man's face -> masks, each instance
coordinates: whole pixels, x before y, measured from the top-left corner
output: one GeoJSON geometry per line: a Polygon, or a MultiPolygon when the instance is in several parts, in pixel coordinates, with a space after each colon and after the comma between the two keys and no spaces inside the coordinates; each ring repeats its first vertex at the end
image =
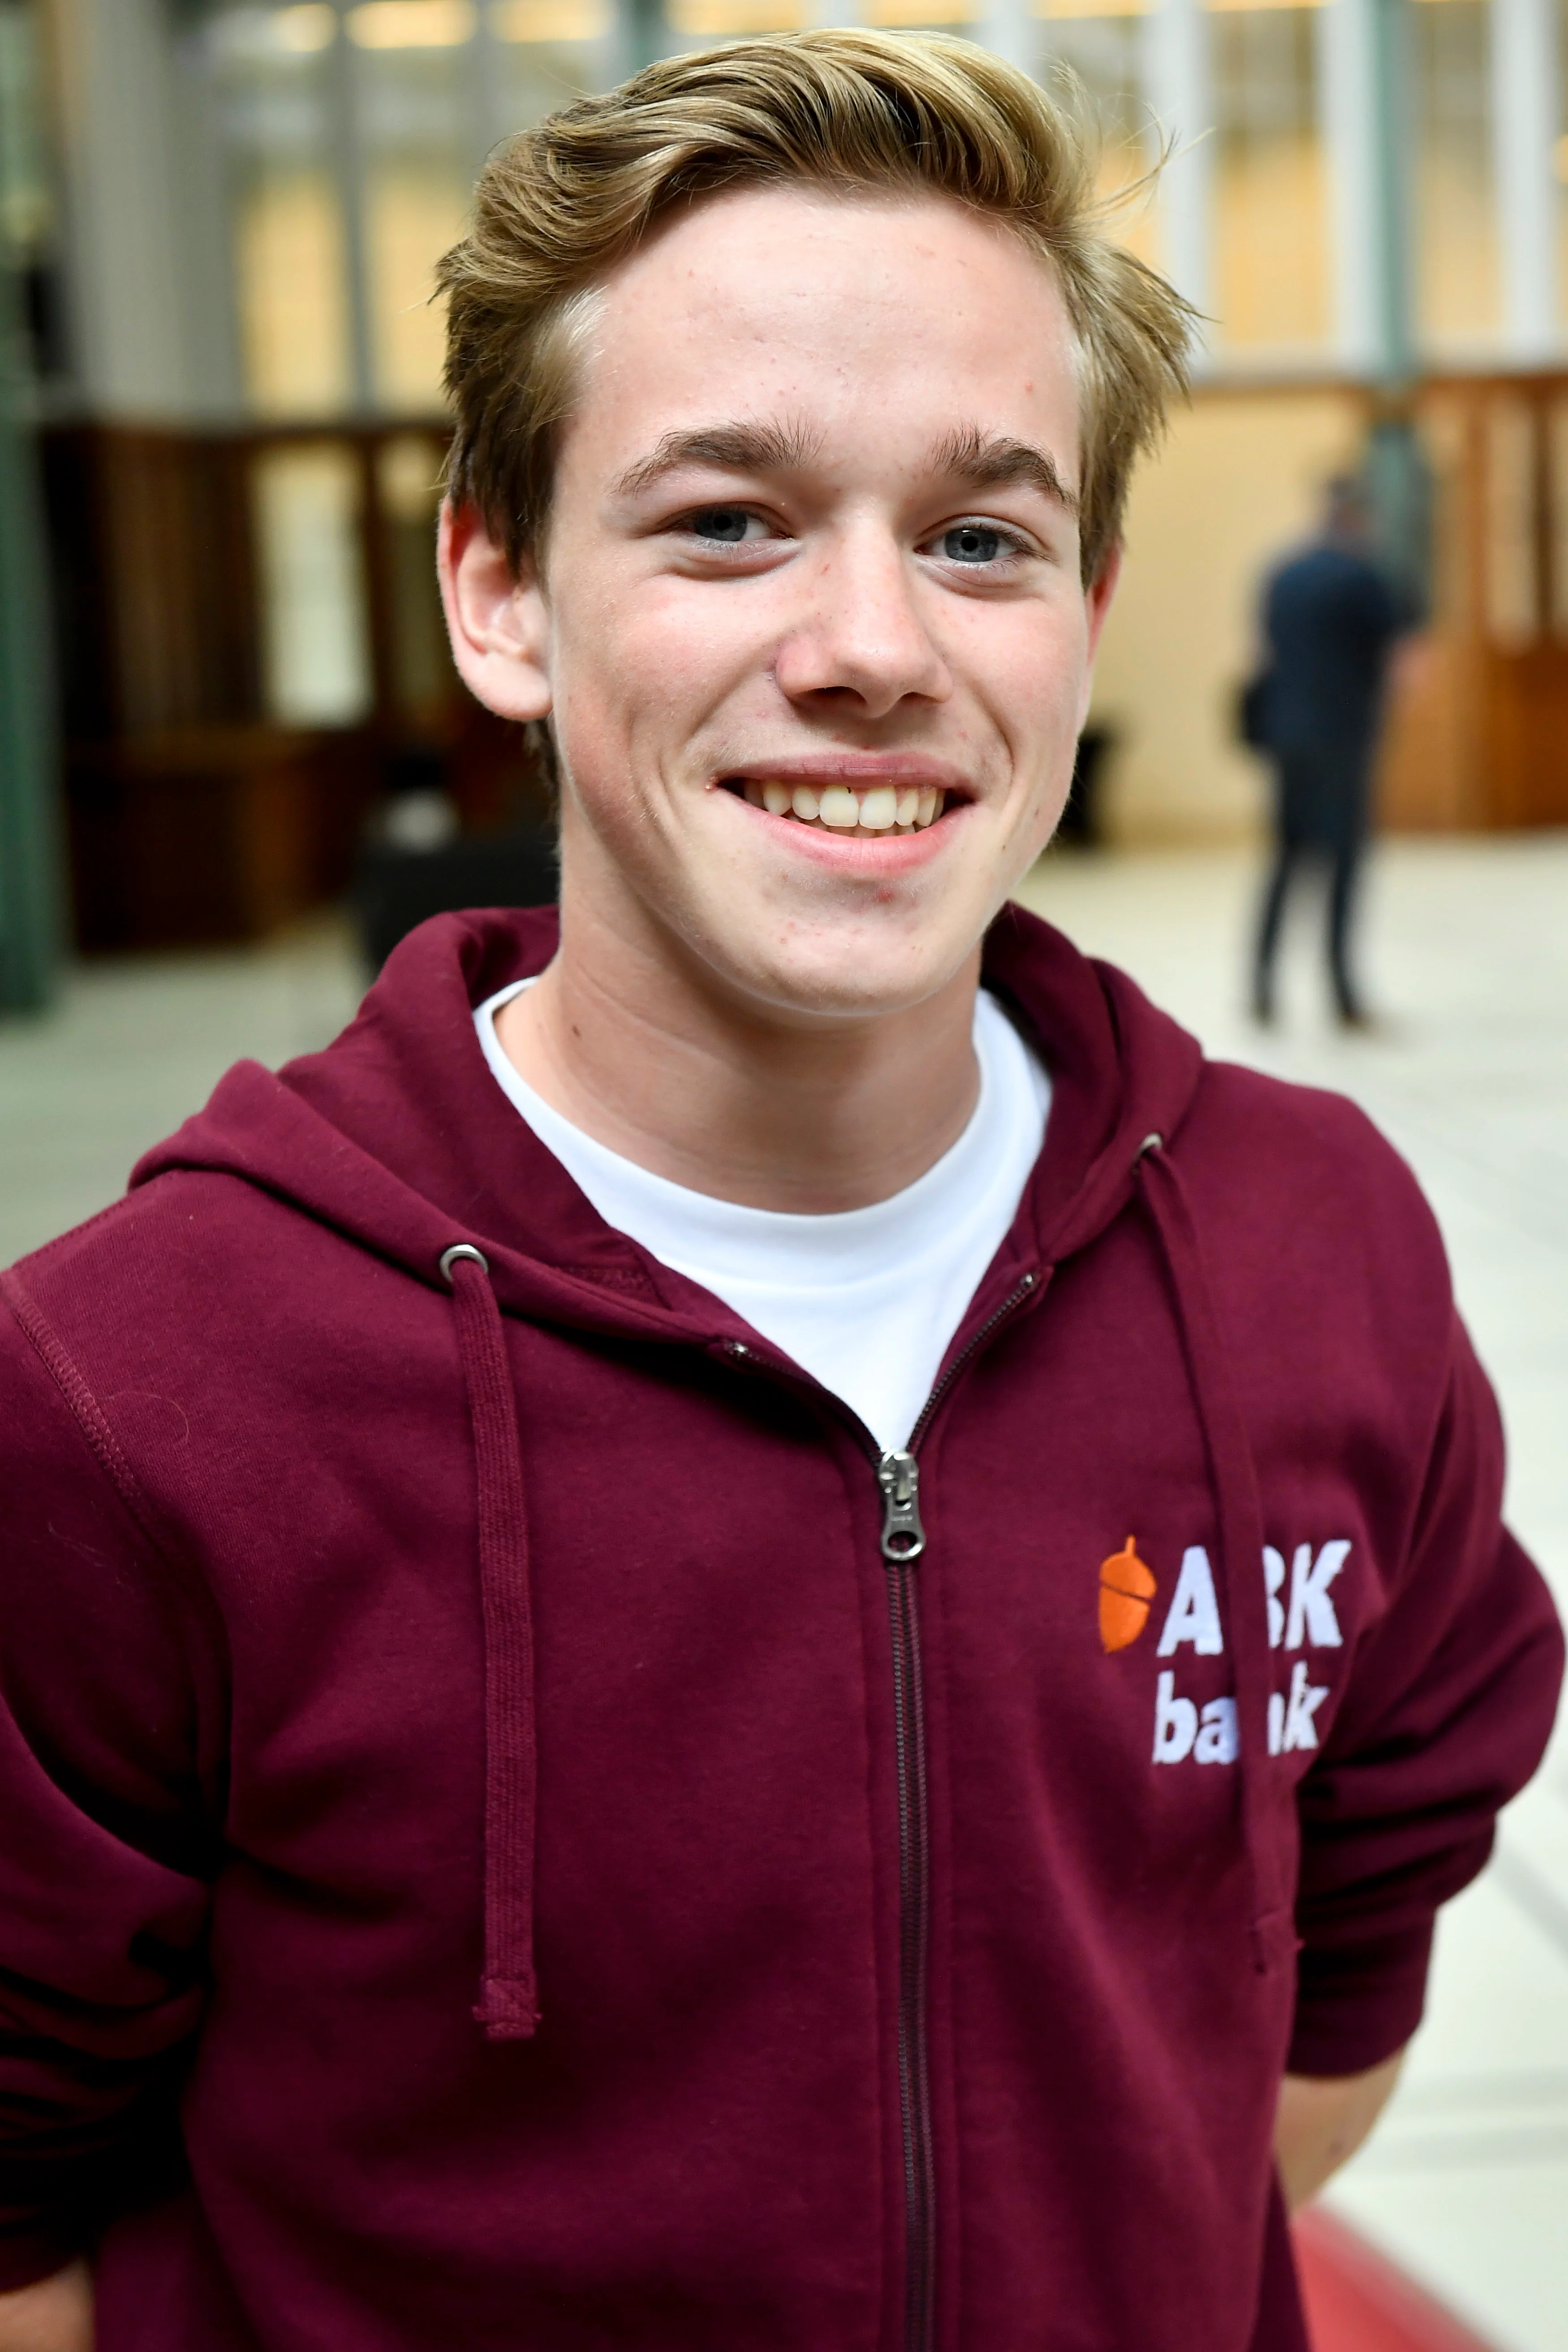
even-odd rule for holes
{"type": "MultiPolygon", "coordinates": [[[[579,404],[563,438],[542,578],[524,577],[492,651],[458,656],[482,698],[519,717],[552,710],[562,768],[564,919],[654,941],[728,998],[795,1020],[893,1011],[923,1002],[964,967],[988,921],[1049,836],[1066,797],[1110,576],[1087,596],[1079,582],[1078,387],[1066,310],[1047,269],[1003,230],[942,200],[842,200],[793,189],[742,192],[684,215],[611,278],[588,331],[579,404]]],[[[458,572],[486,553],[459,520],[446,559],[458,572]]]]}

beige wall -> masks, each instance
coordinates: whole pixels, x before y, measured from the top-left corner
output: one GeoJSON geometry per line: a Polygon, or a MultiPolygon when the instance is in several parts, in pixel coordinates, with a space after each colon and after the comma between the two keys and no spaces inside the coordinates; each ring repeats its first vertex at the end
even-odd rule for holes
{"type": "Polygon", "coordinates": [[[1126,566],[1098,665],[1093,716],[1119,738],[1104,782],[1107,831],[1116,842],[1200,840],[1243,835],[1257,826],[1263,804],[1258,762],[1234,744],[1230,732],[1235,690],[1252,665],[1256,585],[1272,557],[1307,529],[1321,478],[1355,457],[1362,408],[1353,393],[1326,389],[1308,392],[1204,391],[1176,421],[1165,447],[1135,481],[1128,516],[1126,566]]]}

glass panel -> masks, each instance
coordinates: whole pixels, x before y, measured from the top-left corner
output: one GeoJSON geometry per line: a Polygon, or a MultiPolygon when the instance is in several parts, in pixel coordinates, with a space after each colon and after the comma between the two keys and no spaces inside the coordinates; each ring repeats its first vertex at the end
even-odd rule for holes
{"type": "MultiPolygon", "coordinates": [[[[1110,201],[1132,189],[1156,161],[1157,144],[1144,89],[1142,61],[1145,30],[1142,0],[1111,0],[1104,6],[1087,6],[1082,0],[1047,0],[1035,11],[1041,18],[1034,71],[1048,89],[1056,68],[1067,67],[1085,87],[1099,121],[1103,141],[1099,178],[1101,195],[1110,201]]],[[[1132,200],[1113,214],[1111,225],[1121,239],[1151,264],[1156,260],[1155,196],[1132,200]]]]}
{"type": "Polygon", "coordinates": [[[348,397],[350,374],[342,209],[334,182],[321,171],[269,171],[256,173],[244,193],[236,225],[244,378],[253,408],[264,415],[330,415],[341,409],[348,397]]]}
{"type": "Polygon", "coordinates": [[[612,0],[492,0],[489,22],[498,47],[498,85],[490,121],[504,131],[526,128],[576,96],[605,86],[613,77],[612,47],[617,24],[612,0]]]}
{"type": "Polygon", "coordinates": [[[377,493],[387,554],[394,697],[400,709],[411,719],[428,719],[438,716],[451,691],[455,674],[450,661],[435,569],[435,533],[442,447],[424,435],[405,434],[384,444],[379,453],[376,472],[377,493]]]}
{"type": "Polygon", "coordinates": [[[472,49],[478,15],[471,0],[361,0],[343,19],[353,46],[355,119],[364,165],[363,193],[366,287],[374,390],[379,404],[395,410],[437,410],[440,405],[445,320],[430,300],[436,260],[463,232],[473,177],[479,92],[472,49]]]}
{"type": "Polygon", "coordinates": [[[802,30],[816,21],[809,0],[667,0],[666,19],[671,32],[684,39],[705,41],[773,32],[802,30]]]}
{"type": "Polygon", "coordinates": [[[1552,627],[1558,637],[1568,636],[1568,398],[1559,394],[1552,398],[1549,411],[1549,485],[1550,503],[1549,520],[1552,591],[1552,627]]]}
{"type": "Polygon", "coordinates": [[[355,452],[342,444],[318,443],[271,448],[258,456],[252,474],[258,558],[267,716],[280,725],[354,725],[368,714],[373,693],[361,537],[362,472],[355,452]]]}
{"type": "Polygon", "coordinates": [[[1432,615],[1436,625],[1453,635],[1471,633],[1474,625],[1475,591],[1472,519],[1475,488],[1470,460],[1474,432],[1474,416],[1467,402],[1440,393],[1425,399],[1419,414],[1420,443],[1431,474],[1433,531],[1432,615]]]}
{"type": "Polygon", "coordinates": [[[1498,644],[1515,649],[1530,640],[1539,625],[1535,546],[1536,418],[1528,402],[1500,395],[1489,402],[1486,424],[1486,590],[1489,633],[1498,644]]]}
{"type": "Polygon", "coordinates": [[[937,30],[971,32],[983,13],[982,0],[865,0],[858,20],[877,28],[937,30]]]}
{"type": "Polygon", "coordinates": [[[1303,6],[1233,7],[1228,0],[1210,0],[1211,67],[1216,129],[1214,193],[1215,278],[1219,339],[1227,349],[1321,347],[1330,333],[1331,310],[1326,183],[1319,119],[1316,11],[1303,6]]]}
{"type": "Polygon", "coordinates": [[[1557,312],[1560,322],[1568,327],[1568,0],[1556,0],[1556,24],[1558,68],[1557,113],[1558,132],[1552,156],[1554,173],[1558,187],[1557,234],[1557,312]]]}
{"type": "Polygon", "coordinates": [[[1423,342],[1435,352],[1460,352],[1493,338],[1500,325],[1500,276],[1491,131],[1489,0],[1420,0],[1410,14],[1415,130],[1414,226],[1418,331],[1423,342]]]}
{"type": "Polygon", "coordinates": [[[350,38],[362,48],[405,50],[460,47],[471,39],[477,25],[474,0],[363,0],[349,8],[345,21],[350,38]]]}
{"type": "Polygon", "coordinates": [[[495,41],[496,84],[488,120],[496,131],[521,131],[589,89],[605,89],[616,74],[616,10],[610,0],[491,0],[488,24],[495,41]]]}
{"type": "Polygon", "coordinates": [[[13,261],[24,264],[42,247],[53,226],[54,205],[45,133],[46,115],[37,58],[35,20],[29,8],[8,5],[0,8],[0,237],[13,261]]]}
{"type": "Polygon", "coordinates": [[[59,216],[37,11],[29,5],[0,5],[0,260],[18,276],[18,329],[23,341],[17,365],[39,379],[58,375],[68,364],[58,262],[59,216]]]}
{"type": "Polygon", "coordinates": [[[609,0],[494,0],[489,12],[491,27],[498,40],[510,43],[573,45],[603,42],[610,37],[615,28],[615,13],[609,0]]]}
{"type": "Polygon", "coordinates": [[[272,416],[331,415],[350,397],[352,371],[345,242],[340,198],[331,163],[331,45],[338,30],[334,11],[321,0],[319,5],[226,9],[211,21],[206,33],[221,122],[230,156],[238,328],[244,380],[252,406],[272,416]]]}

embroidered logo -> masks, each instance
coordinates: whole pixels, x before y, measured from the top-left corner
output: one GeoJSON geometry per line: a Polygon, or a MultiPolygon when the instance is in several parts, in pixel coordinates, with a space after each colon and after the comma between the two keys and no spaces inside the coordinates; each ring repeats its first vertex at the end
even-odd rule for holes
{"type": "MultiPolygon", "coordinates": [[[[1344,1640],[1331,1591],[1352,1549],[1349,1539],[1337,1538],[1321,1545],[1298,1544],[1289,1558],[1273,1545],[1264,1547],[1261,1563],[1270,1648],[1288,1652],[1342,1649],[1344,1640]]],[[[1156,1764],[1231,1764],[1239,1753],[1239,1726],[1236,1698],[1230,1695],[1201,1703],[1178,1692],[1174,1666],[1158,1674],[1152,1759],[1156,1764]]],[[[1184,1549],[1154,1652],[1158,1659],[1180,1661],[1180,1652],[1189,1647],[1194,1658],[1224,1656],[1226,1647],[1214,1575],[1205,1548],[1196,1544],[1184,1549]]],[[[1105,1559],[1100,1569],[1099,1621],[1102,1646],[1108,1654],[1128,1648],[1143,1633],[1159,1585],[1130,1536],[1121,1550],[1105,1559]]],[[[1267,1746],[1271,1756],[1314,1750],[1321,1745],[1317,1714],[1330,1696],[1329,1685],[1314,1684],[1305,1657],[1293,1659],[1288,1690],[1268,1694],[1267,1746]]]]}
{"type": "Polygon", "coordinates": [[[1149,1617],[1150,1604],[1159,1589],[1153,1574],[1136,1553],[1134,1537],[1129,1536],[1122,1549],[1103,1560],[1100,1571],[1099,1620],[1101,1643],[1107,1654],[1129,1646],[1142,1633],[1149,1617]]]}

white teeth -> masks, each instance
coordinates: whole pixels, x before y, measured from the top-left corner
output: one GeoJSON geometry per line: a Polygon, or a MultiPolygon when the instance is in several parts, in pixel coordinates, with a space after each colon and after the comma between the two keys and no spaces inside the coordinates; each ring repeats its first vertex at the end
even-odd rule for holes
{"type": "Polygon", "coordinates": [[[846,784],[789,783],[776,778],[764,780],[747,779],[741,787],[748,803],[776,817],[790,815],[805,823],[818,822],[837,831],[869,837],[891,832],[902,835],[927,827],[942,813],[947,795],[941,788],[877,784],[857,789],[846,784]]]}
{"type": "Polygon", "coordinates": [[[836,829],[852,830],[860,824],[860,804],[857,795],[847,785],[827,785],[820,794],[819,814],[823,824],[836,829]]]}

